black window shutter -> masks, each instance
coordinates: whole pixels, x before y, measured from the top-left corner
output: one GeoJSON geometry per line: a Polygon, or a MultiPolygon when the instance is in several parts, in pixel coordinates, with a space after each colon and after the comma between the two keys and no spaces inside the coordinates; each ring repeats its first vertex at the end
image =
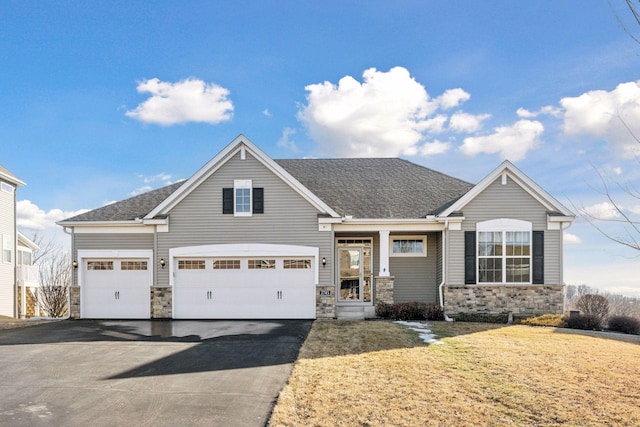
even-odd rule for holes
{"type": "Polygon", "coordinates": [[[533,284],[544,284],[544,231],[533,231],[532,234],[532,280],[533,284]]]}
{"type": "Polygon", "coordinates": [[[252,196],[253,214],[264,214],[264,188],[252,188],[252,196]]]}
{"type": "Polygon", "coordinates": [[[234,212],[234,199],[233,188],[223,188],[222,196],[223,202],[223,214],[233,214],[234,212]]]}
{"type": "Polygon", "coordinates": [[[465,284],[476,284],[476,231],[465,231],[465,250],[464,257],[465,259],[464,263],[465,267],[465,284]]]}

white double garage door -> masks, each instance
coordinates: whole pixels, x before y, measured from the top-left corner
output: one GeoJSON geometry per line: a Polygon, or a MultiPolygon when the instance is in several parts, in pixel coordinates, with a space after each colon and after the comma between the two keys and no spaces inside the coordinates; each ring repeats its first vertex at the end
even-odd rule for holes
{"type": "MultiPolygon", "coordinates": [[[[177,248],[171,249],[169,259],[166,264],[172,289],[172,317],[176,319],[282,319],[291,318],[310,319],[315,318],[315,286],[318,282],[318,248],[284,245],[236,244],[232,245],[213,245],[177,248]]],[[[81,290],[81,318],[148,319],[151,312],[150,289],[153,282],[153,251],[132,251],[79,251],[79,282],[81,290]]]]}

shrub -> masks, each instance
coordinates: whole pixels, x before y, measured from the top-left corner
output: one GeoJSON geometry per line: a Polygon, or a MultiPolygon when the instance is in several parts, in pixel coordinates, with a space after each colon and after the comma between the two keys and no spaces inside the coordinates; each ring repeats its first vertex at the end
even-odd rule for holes
{"type": "Polygon", "coordinates": [[[640,335],[640,320],[629,316],[613,316],[609,318],[608,325],[609,330],[616,331],[628,334],[640,335]]]}
{"type": "Polygon", "coordinates": [[[472,322],[487,323],[504,324],[508,323],[509,317],[508,313],[502,314],[473,313],[459,313],[450,316],[456,321],[463,322],[472,322]]]}
{"type": "Polygon", "coordinates": [[[392,304],[380,303],[377,304],[375,310],[377,316],[385,319],[398,320],[444,320],[444,314],[442,308],[436,304],[430,304],[419,302],[409,302],[407,303],[396,303],[392,304]]]}
{"type": "Polygon", "coordinates": [[[600,323],[604,322],[609,313],[609,302],[605,296],[593,294],[585,294],[580,297],[576,303],[576,306],[583,314],[597,317],[600,321],[600,323]]]}
{"type": "Polygon", "coordinates": [[[526,325],[535,326],[558,327],[566,327],[566,322],[562,315],[545,314],[539,316],[526,318],[519,321],[519,323],[526,325]]]}
{"type": "Polygon", "coordinates": [[[566,319],[567,327],[572,329],[593,330],[601,330],[601,321],[599,317],[594,315],[588,314],[580,314],[572,316],[566,319]]]}

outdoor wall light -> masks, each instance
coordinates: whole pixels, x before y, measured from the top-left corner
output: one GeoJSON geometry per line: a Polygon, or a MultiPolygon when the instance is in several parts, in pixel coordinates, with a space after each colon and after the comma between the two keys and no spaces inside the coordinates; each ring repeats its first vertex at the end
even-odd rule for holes
{"type": "Polygon", "coordinates": [[[78,262],[75,260],[73,260],[72,263],[73,268],[76,269],[77,269],[78,265],[78,262]]]}
{"type": "Polygon", "coordinates": [[[323,268],[327,266],[326,265],[327,261],[325,257],[323,257],[321,261],[322,263],[323,268]]]}
{"type": "Polygon", "coordinates": [[[161,266],[161,268],[164,268],[166,263],[165,262],[165,261],[162,257],[159,262],[161,266]]]}

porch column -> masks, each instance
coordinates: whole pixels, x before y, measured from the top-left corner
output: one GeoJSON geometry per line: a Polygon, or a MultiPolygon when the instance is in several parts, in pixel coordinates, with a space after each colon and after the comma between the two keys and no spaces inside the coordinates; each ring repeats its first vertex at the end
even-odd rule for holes
{"type": "Polygon", "coordinates": [[[379,233],[380,240],[379,251],[380,255],[379,264],[379,277],[390,277],[389,264],[389,240],[390,230],[380,230],[379,233]]]}

